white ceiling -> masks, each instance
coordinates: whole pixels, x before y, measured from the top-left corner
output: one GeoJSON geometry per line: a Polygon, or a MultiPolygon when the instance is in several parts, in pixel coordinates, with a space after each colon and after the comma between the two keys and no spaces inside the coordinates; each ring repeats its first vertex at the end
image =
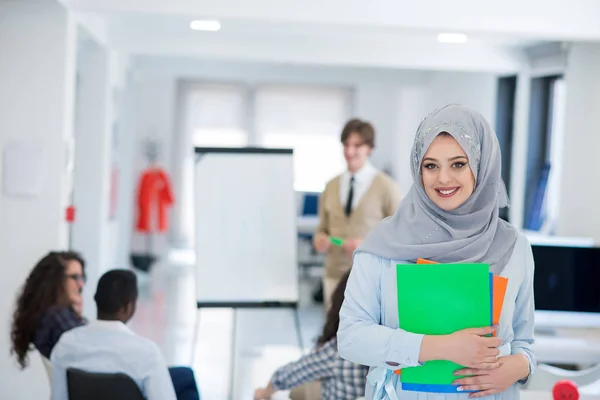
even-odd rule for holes
{"type": "Polygon", "coordinates": [[[439,0],[378,0],[368,3],[363,0],[251,0],[61,0],[69,7],[93,18],[89,19],[104,24],[109,44],[118,50],[135,54],[194,56],[279,62],[389,67],[396,68],[472,70],[506,72],[517,70],[524,60],[523,48],[539,43],[577,40],[600,41],[600,0],[504,0],[493,3],[479,0],[455,0],[451,2],[439,0]],[[198,18],[214,18],[221,20],[222,28],[220,32],[194,32],[189,29],[189,21],[198,18]],[[469,34],[469,41],[464,45],[441,44],[435,39],[438,32],[460,32],[469,34]]]}

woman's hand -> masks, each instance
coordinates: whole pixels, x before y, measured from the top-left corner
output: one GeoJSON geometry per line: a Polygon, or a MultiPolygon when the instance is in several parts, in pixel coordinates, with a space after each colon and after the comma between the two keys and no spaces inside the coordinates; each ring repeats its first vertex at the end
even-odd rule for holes
{"type": "Polygon", "coordinates": [[[313,245],[316,250],[321,253],[328,251],[331,246],[329,236],[321,232],[315,234],[313,241],[313,245]]]}
{"type": "Polygon", "coordinates": [[[484,370],[496,369],[499,365],[498,357],[499,351],[498,347],[502,345],[501,338],[485,336],[491,334],[497,329],[494,327],[485,327],[483,328],[474,328],[461,330],[446,336],[445,337],[445,356],[443,359],[449,360],[466,367],[484,370]]]}
{"type": "Polygon", "coordinates": [[[477,393],[471,393],[469,397],[472,398],[487,396],[503,392],[516,382],[525,378],[529,375],[529,361],[524,355],[518,354],[501,357],[497,360],[500,362],[498,367],[494,369],[477,369],[467,368],[456,371],[454,375],[461,376],[468,376],[456,380],[454,384],[459,385],[459,390],[469,391],[477,389],[477,393]]]}

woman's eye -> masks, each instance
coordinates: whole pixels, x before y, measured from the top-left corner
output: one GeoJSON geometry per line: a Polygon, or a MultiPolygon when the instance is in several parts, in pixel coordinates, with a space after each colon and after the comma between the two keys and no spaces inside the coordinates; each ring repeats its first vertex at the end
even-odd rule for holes
{"type": "Polygon", "coordinates": [[[431,163],[427,164],[425,164],[424,167],[426,169],[432,169],[436,168],[436,165],[431,163]]]}
{"type": "Polygon", "coordinates": [[[463,167],[467,164],[463,162],[458,162],[453,164],[453,168],[457,168],[458,169],[463,167]]]}

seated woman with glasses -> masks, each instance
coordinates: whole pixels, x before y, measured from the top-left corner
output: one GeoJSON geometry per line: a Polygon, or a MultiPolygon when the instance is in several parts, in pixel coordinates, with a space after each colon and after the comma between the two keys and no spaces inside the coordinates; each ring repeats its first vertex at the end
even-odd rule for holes
{"type": "Polygon", "coordinates": [[[31,349],[31,344],[48,360],[52,350],[62,334],[66,331],[86,323],[82,316],[82,298],[81,294],[85,283],[84,260],[78,253],[65,251],[66,252],[51,252],[41,259],[33,269],[27,279],[17,302],[11,333],[12,345],[12,353],[16,355],[17,360],[23,369],[28,365],[28,353],[31,349]]]}

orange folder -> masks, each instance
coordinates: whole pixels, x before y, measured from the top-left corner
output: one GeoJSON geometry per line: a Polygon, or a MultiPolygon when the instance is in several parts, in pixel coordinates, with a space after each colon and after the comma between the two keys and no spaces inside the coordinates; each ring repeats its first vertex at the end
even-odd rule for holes
{"type": "MultiPolygon", "coordinates": [[[[494,275],[492,279],[492,325],[498,325],[500,318],[508,283],[508,278],[494,275]]],[[[437,264],[437,262],[420,258],[417,259],[417,264],[437,264]]],[[[401,369],[394,371],[397,375],[401,375],[401,369]]],[[[492,335],[495,336],[495,333],[492,335]]]]}

